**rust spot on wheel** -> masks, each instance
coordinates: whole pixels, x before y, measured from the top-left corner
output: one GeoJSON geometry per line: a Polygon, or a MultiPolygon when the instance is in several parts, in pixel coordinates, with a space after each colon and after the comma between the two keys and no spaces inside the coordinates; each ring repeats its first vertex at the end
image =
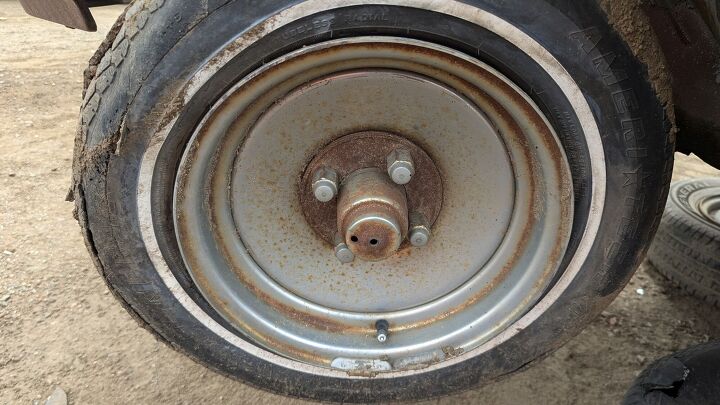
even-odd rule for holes
{"type": "MultiPolygon", "coordinates": [[[[330,244],[334,244],[335,235],[340,231],[336,204],[328,204],[317,201],[312,192],[313,173],[323,167],[332,167],[341,179],[345,179],[352,173],[362,169],[372,168],[385,172],[387,165],[386,158],[395,149],[402,148],[410,151],[416,167],[413,179],[403,187],[407,201],[407,212],[415,212],[423,215],[431,225],[435,223],[441,211],[443,200],[443,184],[441,175],[433,160],[422,148],[406,138],[388,132],[376,131],[365,131],[342,136],[321,149],[308,164],[299,181],[298,196],[303,214],[309,224],[318,236],[330,244]]],[[[401,226],[408,221],[405,214],[406,219],[400,222],[401,226]]],[[[408,225],[404,225],[405,231],[408,225]]]]}

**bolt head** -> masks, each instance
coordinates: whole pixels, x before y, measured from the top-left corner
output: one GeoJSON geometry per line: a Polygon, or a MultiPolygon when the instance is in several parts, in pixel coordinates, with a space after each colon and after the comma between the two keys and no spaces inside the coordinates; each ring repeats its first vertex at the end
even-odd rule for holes
{"type": "Polygon", "coordinates": [[[411,224],[409,232],[409,239],[412,246],[418,247],[422,247],[428,244],[431,236],[431,232],[426,220],[421,214],[413,213],[411,215],[411,224]]]}
{"type": "Polygon", "coordinates": [[[417,247],[421,247],[426,246],[429,241],[429,234],[426,230],[422,229],[416,229],[418,230],[413,230],[410,236],[410,241],[413,246],[417,247]]]}
{"type": "Polygon", "coordinates": [[[338,177],[335,171],[331,169],[322,167],[314,173],[312,186],[314,195],[317,200],[324,203],[328,202],[334,199],[338,191],[338,177]]]}
{"type": "Polygon", "coordinates": [[[321,202],[327,202],[331,201],[334,197],[336,193],[336,190],[331,183],[318,183],[314,188],[314,194],[317,200],[321,202]]]}
{"type": "Polygon", "coordinates": [[[396,149],[387,156],[387,168],[388,174],[395,183],[399,185],[404,185],[410,182],[415,172],[414,164],[412,158],[412,157],[408,151],[403,149],[396,149]]]}
{"type": "Polygon", "coordinates": [[[410,182],[413,174],[413,172],[409,167],[402,165],[398,165],[391,169],[389,173],[393,181],[394,182],[399,185],[404,185],[410,182]]]}
{"type": "Polygon", "coordinates": [[[335,248],[335,253],[336,257],[341,263],[346,264],[350,263],[354,261],[355,257],[353,253],[345,243],[339,243],[335,248]]]}

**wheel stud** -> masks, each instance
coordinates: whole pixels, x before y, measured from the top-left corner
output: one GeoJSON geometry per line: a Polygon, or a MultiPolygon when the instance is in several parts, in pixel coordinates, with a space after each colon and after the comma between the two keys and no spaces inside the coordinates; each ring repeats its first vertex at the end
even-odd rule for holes
{"type": "Polygon", "coordinates": [[[396,149],[387,156],[387,170],[389,175],[394,182],[399,185],[404,185],[410,182],[415,172],[414,164],[410,152],[404,149],[396,149]]]}
{"type": "Polygon", "coordinates": [[[379,343],[385,343],[387,340],[389,336],[389,323],[384,320],[380,320],[376,322],[376,328],[377,332],[376,337],[379,343]]]}
{"type": "Polygon", "coordinates": [[[412,214],[409,235],[409,239],[411,244],[416,247],[421,247],[426,246],[430,239],[431,235],[430,229],[426,221],[422,215],[418,214],[412,214]]]}
{"type": "Polygon", "coordinates": [[[336,196],[338,189],[338,177],[336,172],[332,169],[324,167],[319,169],[314,173],[312,186],[314,195],[317,200],[325,203],[331,201],[336,196]]]}

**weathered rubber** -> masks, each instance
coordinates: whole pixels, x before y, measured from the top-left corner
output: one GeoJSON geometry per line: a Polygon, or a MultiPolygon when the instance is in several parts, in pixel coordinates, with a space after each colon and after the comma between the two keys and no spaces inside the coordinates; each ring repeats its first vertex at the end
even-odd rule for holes
{"type": "MultiPolygon", "coordinates": [[[[352,402],[424,399],[471,388],[517,371],[551,352],[577,333],[618,294],[640,262],[660,220],[672,167],[673,140],[668,135],[663,109],[648,83],[646,72],[611,27],[594,1],[509,1],[499,5],[492,1],[479,0],[467,2],[504,17],[548,48],[578,82],[593,109],[603,138],[607,163],[607,201],[597,239],[587,261],[569,289],[533,324],[496,348],[463,363],[414,376],[392,379],[348,379],[316,377],[268,363],[228,344],[187,313],[162,282],[149,259],[140,236],[135,200],[139,162],[150,135],[158,130],[168,109],[183,107],[174,103],[184,84],[201,63],[233,37],[296,1],[207,0],[194,2],[136,1],[128,10],[110,48],[104,53],[86,93],[75,150],[73,191],[78,219],[95,263],[115,295],[143,326],[177,349],[220,372],[268,390],[311,399],[352,402]]],[[[571,113],[554,103],[553,89],[519,73],[523,67],[508,62],[507,54],[487,55],[487,61],[514,80],[521,81],[552,122],[565,142],[582,136],[571,113]]],[[[465,24],[438,16],[425,16],[404,26],[375,27],[419,36],[431,30],[445,29],[466,35],[474,31],[465,24]]],[[[246,51],[238,64],[251,68],[274,54],[260,47],[246,51]]],[[[370,23],[357,28],[338,26],[335,35],[365,34],[375,29],[370,23]]],[[[379,10],[371,5],[344,10],[344,17],[361,16],[379,10]]],[[[586,177],[576,179],[576,200],[582,201],[589,191],[586,177]]],[[[582,150],[569,148],[568,157],[582,169],[582,150]]],[[[325,38],[308,36],[301,41],[284,44],[288,49],[325,38]]],[[[491,38],[476,46],[503,49],[503,42],[491,38]]],[[[172,268],[182,285],[192,284],[181,269],[172,268]]],[[[190,295],[205,309],[202,299],[187,287],[190,295]]],[[[464,51],[470,50],[455,42],[446,43],[464,51]]],[[[402,12],[385,6],[388,13],[402,12]]]]}
{"type": "MultiPolygon", "coordinates": [[[[663,218],[648,255],[650,261],[659,272],[687,292],[715,306],[720,308],[720,229],[702,217],[695,208],[681,198],[669,198],[663,218]]],[[[682,188],[700,189],[711,185],[720,186],[720,179],[700,179],[674,183],[670,191],[671,195],[682,194],[682,188]]]]}
{"type": "Polygon", "coordinates": [[[627,392],[622,403],[624,405],[708,405],[717,404],[720,399],[720,365],[720,341],[714,341],[691,347],[662,358],[649,365],[637,378],[627,392]]]}

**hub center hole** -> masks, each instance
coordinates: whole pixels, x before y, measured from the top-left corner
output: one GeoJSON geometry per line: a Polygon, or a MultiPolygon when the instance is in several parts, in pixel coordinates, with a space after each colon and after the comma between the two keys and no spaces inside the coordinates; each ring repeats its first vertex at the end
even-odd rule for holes
{"type": "Polygon", "coordinates": [[[372,244],[373,246],[378,244],[380,242],[376,239],[371,239],[370,242],[371,246],[372,244]]]}

